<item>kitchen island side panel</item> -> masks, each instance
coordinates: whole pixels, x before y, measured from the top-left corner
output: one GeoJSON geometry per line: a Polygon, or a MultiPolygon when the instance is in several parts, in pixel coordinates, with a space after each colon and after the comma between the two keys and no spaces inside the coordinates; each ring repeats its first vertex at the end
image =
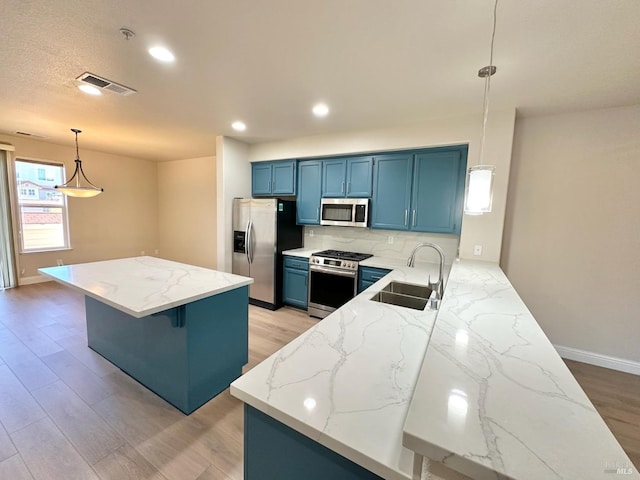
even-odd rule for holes
{"type": "Polygon", "coordinates": [[[189,401],[190,409],[194,410],[222,391],[229,387],[230,383],[241,376],[243,366],[248,363],[248,285],[185,305],[188,331],[188,347],[189,401]]]}
{"type": "Polygon", "coordinates": [[[192,412],[229,386],[232,381],[241,375],[242,366],[248,362],[248,287],[244,286],[236,289],[137,319],[90,297],[85,297],[88,343],[90,347],[154,392],[187,414],[192,412]]]}

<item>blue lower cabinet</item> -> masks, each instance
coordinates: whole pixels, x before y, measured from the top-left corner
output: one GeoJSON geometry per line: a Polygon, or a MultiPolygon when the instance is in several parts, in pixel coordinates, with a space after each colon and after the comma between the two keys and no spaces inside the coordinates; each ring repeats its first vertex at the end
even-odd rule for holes
{"type": "Polygon", "coordinates": [[[309,275],[307,259],[298,257],[284,256],[283,259],[283,303],[306,310],[308,302],[308,279],[309,275]]]}
{"type": "Polygon", "coordinates": [[[368,267],[359,267],[358,286],[358,294],[382,278],[386,275],[391,272],[391,270],[382,268],[368,267]]]}
{"type": "Polygon", "coordinates": [[[352,480],[381,480],[382,478],[366,469],[254,408],[245,404],[244,440],[244,480],[325,480],[329,479],[352,480]]]}

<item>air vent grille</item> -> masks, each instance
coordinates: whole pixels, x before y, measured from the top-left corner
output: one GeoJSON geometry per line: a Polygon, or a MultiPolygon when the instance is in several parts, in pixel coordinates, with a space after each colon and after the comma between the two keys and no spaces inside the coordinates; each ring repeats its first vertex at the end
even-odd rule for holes
{"type": "Polygon", "coordinates": [[[101,79],[89,74],[87,74],[82,78],[80,78],[80,80],[98,87],[103,88],[110,84],[110,82],[101,79]]]}
{"type": "Polygon", "coordinates": [[[27,132],[17,131],[15,133],[18,135],[35,138],[44,139],[48,138],[48,137],[41,135],[31,133],[27,132]]]}
{"type": "Polygon", "coordinates": [[[123,96],[127,96],[136,93],[136,90],[130,88],[120,84],[111,81],[88,72],[86,72],[75,79],[80,82],[87,83],[104,90],[107,90],[112,92],[123,96]]]}

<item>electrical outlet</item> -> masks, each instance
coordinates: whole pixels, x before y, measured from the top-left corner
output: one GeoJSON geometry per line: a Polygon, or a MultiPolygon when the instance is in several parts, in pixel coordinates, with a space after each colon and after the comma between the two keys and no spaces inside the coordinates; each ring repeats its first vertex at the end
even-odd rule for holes
{"type": "Polygon", "coordinates": [[[309,229],[309,237],[314,237],[314,231],[313,229],[309,229]]]}
{"type": "Polygon", "coordinates": [[[394,242],[394,237],[391,235],[387,237],[387,240],[388,244],[392,245],[394,242]]]}
{"type": "Polygon", "coordinates": [[[57,266],[63,266],[64,264],[62,260],[63,259],[57,259],[56,262],[57,266]]]}
{"type": "Polygon", "coordinates": [[[482,254],[482,245],[475,245],[474,247],[473,254],[476,256],[481,256],[482,254]]]}

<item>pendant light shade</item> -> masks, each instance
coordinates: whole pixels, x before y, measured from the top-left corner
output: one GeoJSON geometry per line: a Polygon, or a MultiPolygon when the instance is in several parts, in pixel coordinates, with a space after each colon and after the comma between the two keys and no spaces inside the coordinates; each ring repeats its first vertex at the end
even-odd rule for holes
{"type": "Polygon", "coordinates": [[[467,173],[464,210],[466,214],[473,215],[482,215],[480,214],[491,212],[493,191],[493,179],[495,170],[495,166],[485,165],[478,165],[469,168],[467,173]]]}
{"type": "Polygon", "coordinates": [[[491,76],[496,73],[497,69],[493,64],[493,53],[496,25],[496,17],[498,0],[495,0],[493,15],[493,27],[491,39],[490,54],[490,64],[478,70],[478,76],[485,79],[485,83],[483,109],[483,119],[480,146],[479,164],[468,168],[466,180],[466,185],[464,207],[464,213],[470,215],[481,215],[485,213],[490,213],[492,209],[493,185],[493,180],[495,171],[495,167],[491,165],[484,165],[484,158],[486,127],[488,117],[491,76]]]}
{"type": "Polygon", "coordinates": [[[71,129],[75,134],[76,151],[75,168],[74,174],[69,181],[62,185],[57,185],[53,187],[67,196],[84,198],[93,197],[102,193],[104,189],[96,186],[89,181],[83,171],[82,167],[82,163],[79,157],[78,140],[78,134],[82,131],[78,129],[71,129]]]}

